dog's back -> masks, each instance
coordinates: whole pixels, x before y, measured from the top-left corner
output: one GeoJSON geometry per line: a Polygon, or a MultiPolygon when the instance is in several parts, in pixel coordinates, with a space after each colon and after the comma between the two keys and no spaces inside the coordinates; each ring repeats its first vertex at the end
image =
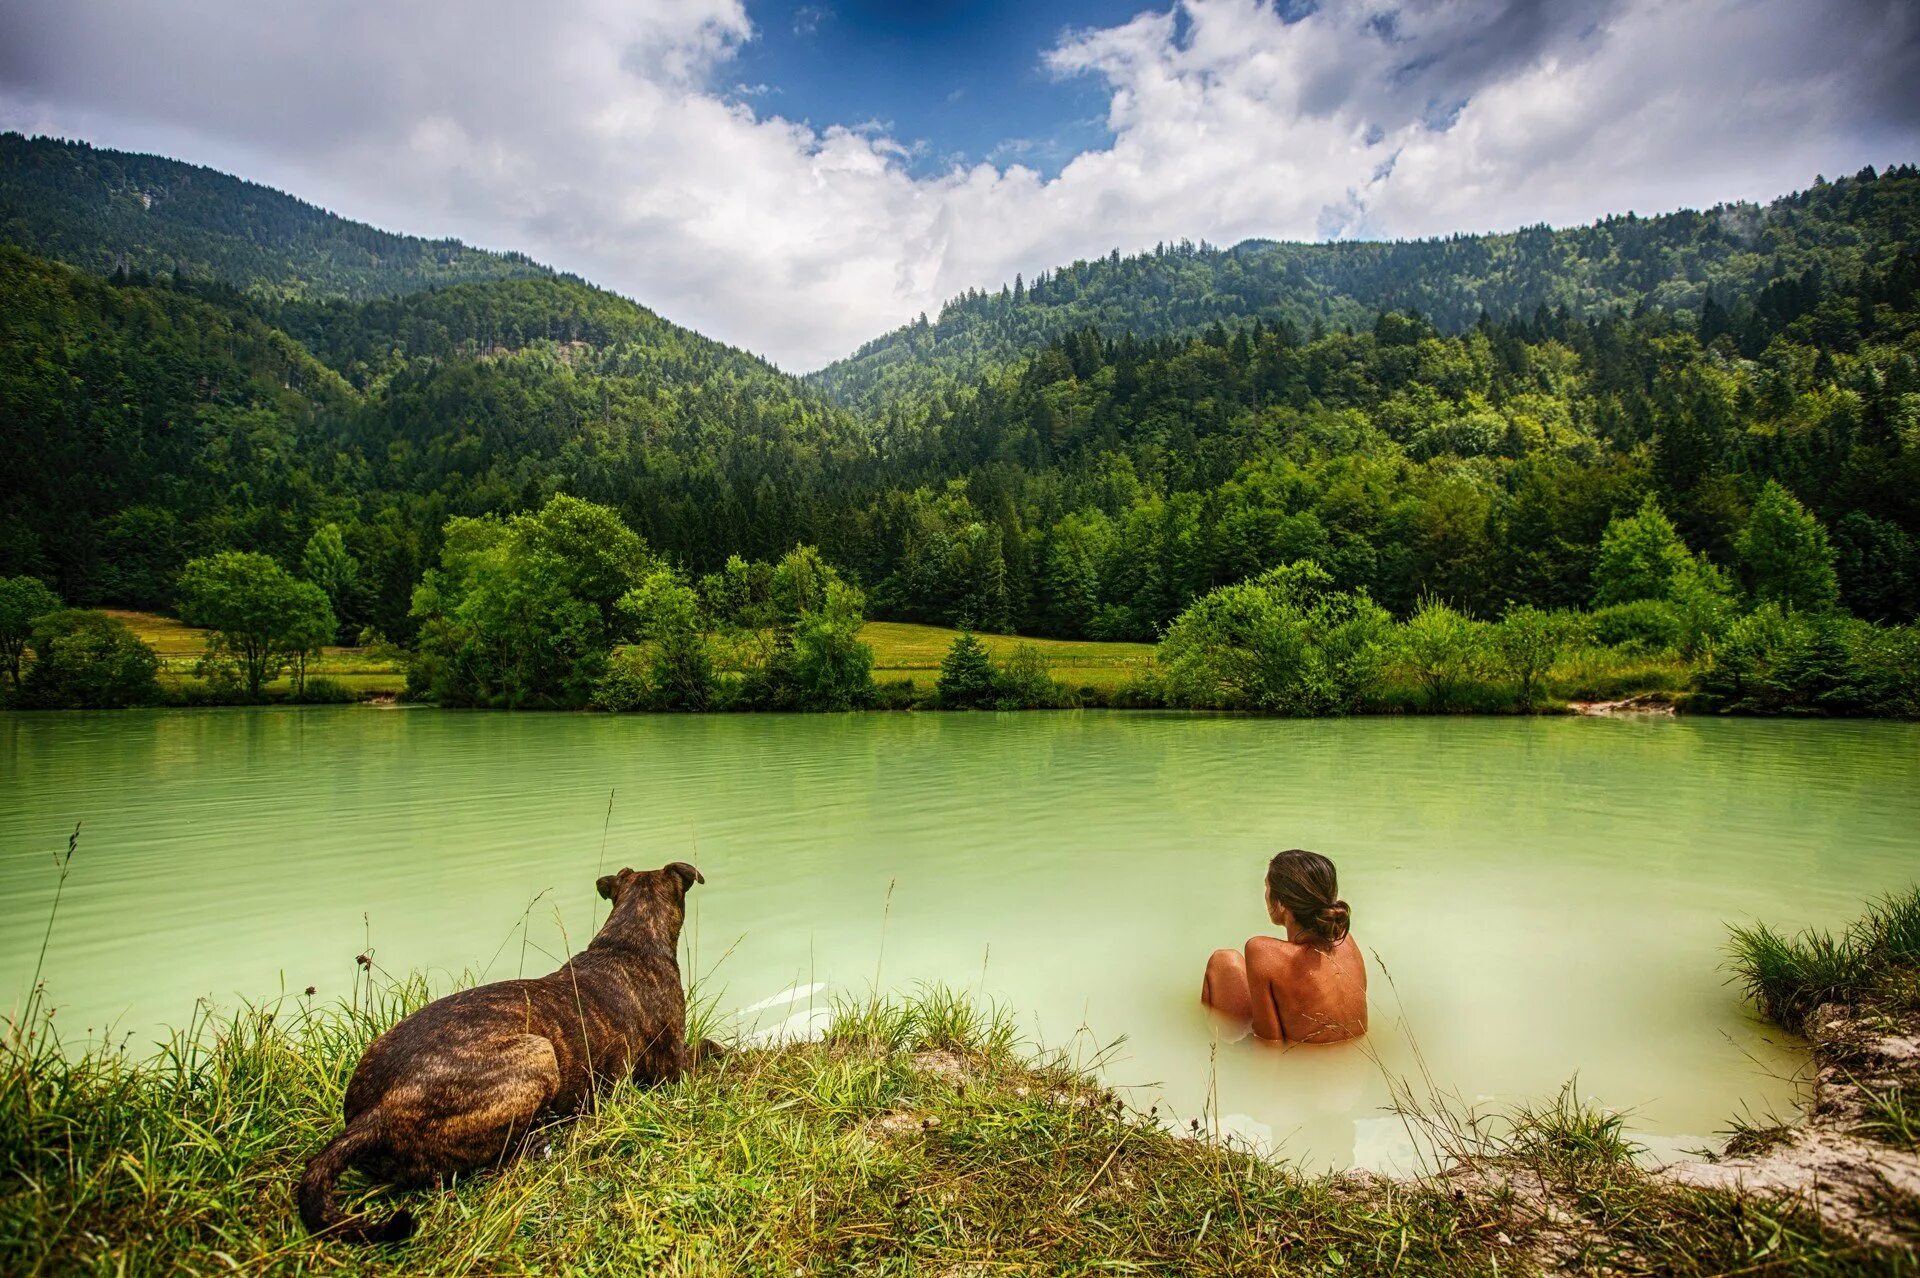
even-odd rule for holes
{"type": "Polygon", "coordinates": [[[503,981],[447,995],[394,1025],[371,1044],[354,1070],[345,1100],[346,1131],[310,1162],[298,1193],[308,1230],[365,1242],[406,1236],[412,1225],[405,1212],[378,1226],[346,1219],[333,1202],[333,1182],[350,1166],[403,1186],[430,1183],[451,1172],[496,1163],[513,1154],[536,1124],[551,1115],[576,1112],[588,1104],[599,1085],[629,1076],[650,1082],[675,1080],[686,1070],[685,1005],[676,952],[687,888],[703,879],[693,867],[678,862],[655,872],[624,871],[599,880],[599,892],[614,903],[610,918],[587,948],[555,973],[536,979],[503,981]]]}

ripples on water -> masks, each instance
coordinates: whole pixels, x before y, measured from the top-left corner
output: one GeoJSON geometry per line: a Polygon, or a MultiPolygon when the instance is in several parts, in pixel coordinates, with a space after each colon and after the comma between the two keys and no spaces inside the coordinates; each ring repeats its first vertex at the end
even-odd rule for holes
{"type": "Polygon", "coordinates": [[[1797,1057],[1743,1013],[1718,964],[1727,920],[1839,924],[1868,896],[1913,880],[1920,820],[1920,726],[1896,724],[1636,720],[1378,719],[1312,722],[1122,714],[625,717],[321,709],[0,716],[0,977],[26,983],[55,879],[50,863],[77,819],[86,825],[47,968],[69,1034],[113,1020],[140,1033],[185,1019],[195,998],[348,989],[355,955],[370,944],[384,969],[514,976],[541,971],[589,937],[603,909],[591,885],[603,869],[694,859],[706,874],[687,932],[690,964],[751,1032],[804,1031],[832,996],[939,979],[1006,1002],[1032,1037],[1091,1055],[1123,1036],[1102,1070],[1184,1120],[1210,1102],[1224,1127],[1314,1163],[1394,1165],[1409,1157],[1405,1131],[1383,1112],[1386,1074],[1414,1074],[1416,1042],[1435,1083],[1466,1101],[1543,1098],[1578,1071],[1581,1093],[1635,1113],[1634,1126],[1656,1150],[1704,1144],[1738,1112],[1788,1106],[1797,1057]],[[1259,884],[1267,855],[1293,845],[1333,855],[1374,969],[1374,1034],[1360,1047],[1281,1050],[1230,1037],[1195,1002],[1204,955],[1265,927],[1259,884]]]}

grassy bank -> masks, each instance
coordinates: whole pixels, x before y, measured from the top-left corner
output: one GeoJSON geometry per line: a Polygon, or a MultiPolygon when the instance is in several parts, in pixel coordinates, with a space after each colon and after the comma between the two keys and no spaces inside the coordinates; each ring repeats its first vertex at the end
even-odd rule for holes
{"type": "MultiPolygon", "coordinates": [[[[1168,1133],[1062,1061],[1023,1053],[1005,1020],[946,993],[840,1009],[824,1042],[737,1052],[669,1088],[615,1090],[590,1117],[556,1130],[552,1156],[464,1179],[447,1191],[404,1194],[422,1226],[411,1243],[366,1251],[303,1237],[290,1193],[303,1162],[337,1129],[341,1091],[362,1047],[427,993],[417,980],[320,1008],[297,998],[196,1025],[149,1060],[83,1044],[55,1050],[43,1017],[13,1031],[0,1066],[0,1270],[9,1273],[757,1273],[1524,1273],[1540,1269],[1679,1274],[1888,1272],[1901,1258],[1830,1232],[1795,1205],[1670,1185],[1635,1168],[1617,1119],[1568,1099],[1494,1123],[1435,1119],[1462,1163],[1451,1175],[1411,1181],[1305,1175],[1218,1144],[1168,1133]]],[[[349,1179],[374,1211],[391,1204],[349,1179]]]]}
{"type": "Polygon", "coordinates": [[[1829,1226],[1903,1254],[1910,1273],[1920,1236],[1920,1022],[1920,889],[1910,889],[1874,903],[1860,920],[1837,934],[1816,930],[1791,936],[1761,925],[1735,929],[1732,946],[1735,972],[1748,993],[1771,1018],[1809,1038],[1815,1068],[1807,1083],[1803,1116],[1793,1123],[1742,1127],[1719,1159],[1673,1167],[1669,1177],[1689,1187],[1739,1190],[1755,1187],[1811,1205],[1829,1226]]]}

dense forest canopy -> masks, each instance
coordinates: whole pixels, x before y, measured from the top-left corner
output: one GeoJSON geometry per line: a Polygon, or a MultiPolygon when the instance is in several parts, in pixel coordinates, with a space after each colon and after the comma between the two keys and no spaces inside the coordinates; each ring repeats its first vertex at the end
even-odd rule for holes
{"type": "Polygon", "coordinates": [[[363,299],[445,283],[545,275],[551,273],[522,255],[484,252],[453,240],[429,240],[387,232],[348,220],[278,191],[202,167],[154,156],[106,150],[88,144],[0,132],[0,239],[103,275],[116,270],[218,280],[262,297],[363,299]]]}
{"type": "Polygon", "coordinates": [[[220,551],[263,552],[293,570],[324,528],[354,572],[328,589],[341,628],[415,638],[414,589],[440,560],[448,521],[537,511],[561,493],[607,506],[665,562],[694,576],[816,545],[883,616],[1070,637],[1153,639],[1205,591],[1305,559],[1402,618],[1431,598],[1488,618],[1510,605],[1590,606],[1604,529],[1653,500],[1689,552],[1751,591],[1750,528],[1770,482],[1816,519],[1844,606],[1871,620],[1909,620],[1920,606],[1919,170],[1866,171],[1769,204],[1411,244],[1248,245],[1100,259],[951,303],[938,323],[910,326],[805,382],[670,323],[628,300],[509,258],[383,235],[230,178],[142,157],[9,137],[1,146],[0,315],[0,574],[41,577],[68,603],[176,608],[183,564],[220,551]],[[135,199],[155,174],[192,177],[169,222],[135,199]]]}

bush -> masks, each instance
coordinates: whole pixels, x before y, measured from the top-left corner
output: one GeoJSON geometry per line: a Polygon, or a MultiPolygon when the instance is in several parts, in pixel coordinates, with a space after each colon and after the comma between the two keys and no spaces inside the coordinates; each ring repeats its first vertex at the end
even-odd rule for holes
{"type": "Polygon", "coordinates": [[[1511,607],[1492,632],[1493,649],[1501,666],[1516,685],[1516,703],[1523,709],[1531,709],[1538,700],[1543,681],[1566,647],[1572,629],[1565,614],[1548,613],[1532,606],[1511,607]]]}
{"type": "Polygon", "coordinates": [[[920,704],[920,696],[912,678],[901,678],[875,684],[873,708],[885,710],[911,710],[920,704]]]}
{"type": "Polygon", "coordinates": [[[1643,655],[1656,655],[1678,651],[1687,637],[1687,625],[1675,605],[1664,599],[1643,599],[1596,609],[1587,616],[1587,631],[1593,640],[1605,646],[1643,655]]]}
{"type": "Polygon", "coordinates": [[[506,517],[454,518],[445,527],[438,566],[428,570],[414,592],[411,615],[419,624],[419,658],[409,671],[409,689],[429,693],[443,704],[518,707],[575,706],[586,704],[606,671],[609,654],[621,636],[620,602],[659,567],[658,558],[612,509],[568,496],[555,496],[539,509],[506,517]]]}
{"type": "Polygon", "coordinates": [[[617,602],[616,611],[642,642],[611,657],[607,671],[596,684],[590,702],[603,708],[702,711],[710,708],[716,693],[716,675],[699,598],[692,587],[674,570],[663,568],[653,571],[617,602]]]}
{"type": "Polygon", "coordinates": [[[308,677],[301,688],[290,700],[302,704],[345,704],[354,702],[359,699],[353,690],[337,680],[321,676],[308,677]]]}
{"type": "Polygon", "coordinates": [[[652,694],[651,663],[644,652],[632,647],[618,648],[610,657],[605,670],[595,687],[590,702],[591,708],[613,712],[627,712],[651,709],[652,694]]]}
{"type": "Polygon", "coordinates": [[[102,613],[83,610],[62,610],[40,617],[34,625],[32,643],[35,659],[20,689],[21,704],[38,708],[117,708],[159,702],[161,693],[156,677],[158,661],[153,651],[121,622],[102,613]]]}
{"type": "Polygon", "coordinates": [[[1727,710],[1752,713],[1775,713],[1818,710],[1835,696],[1844,679],[1845,653],[1832,624],[1816,627],[1812,619],[1768,602],[1735,621],[1724,640],[1700,672],[1697,686],[1727,710]]]}
{"type": "Polygon", "coordinates": [[[1196,600],[1174,620],[1156,654],[1161,673],[1157,690],[1171,706],[1203,708],[1246,709],[1303,715],[1347,713],[1378,693],[1391,624],[1389,617],[1364,593],[1332,590],[1332,578],[1311,559],[1277,567],[1252,580],[1214,589],[1196,600]]]}
{"type": "Polygon", "coordinates": [[[775,705],[785,710],[847,710],[869,705],[873,696],[872,649],[857,637],[864,618],[864,597],[858,589],[829,574],[820,583],[820,597],[808,599],[798,610],[787,645],[776,655],[770,673],[775,705]]]}
{"type": "Polygon", "coordinates": [[[1854,680],[1862,708],[1871,713],[1907,718],[1920,717],[1920,623],[1897,627],[1862,625],[1856,628],[1852,650],[1855,668],[1854,680]]]}
{"type": "Polygon", "coordinates": [[[1075,699],[1071,691],[1052,677],[1048,660],[1036,644],[1022,643],[1014,646],[995,674],[995,704],[1001,709],[1030,709],[1055,708],[1073,704],[1075,699]]]}
{"type": "Polygon", "coordinates": [[[1399,649],[1411,675],[1421,689],[1428,708],[1441,711],[1457,708],[1463,699],[1486,675],[1490,656],[1489,627],[1459,613],[1435,599],[1423,600],[1416,613],[1398,628],[1399,649]]]}

